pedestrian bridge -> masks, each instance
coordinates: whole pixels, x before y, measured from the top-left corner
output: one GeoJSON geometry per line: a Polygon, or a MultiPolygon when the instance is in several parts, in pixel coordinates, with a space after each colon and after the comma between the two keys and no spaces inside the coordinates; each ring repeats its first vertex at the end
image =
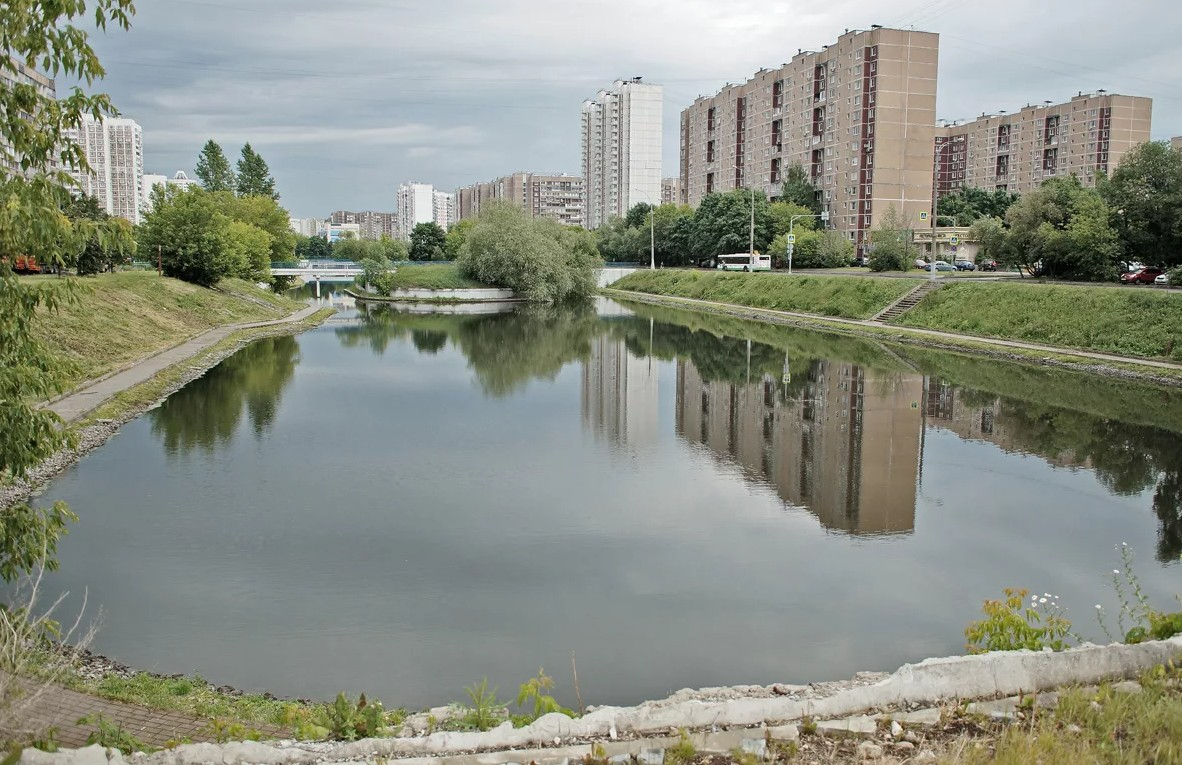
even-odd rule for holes
{"type": "Polygon", "coordinates": [[[352,282],[355,277],[363,273],[363,269],[356,263],[351,261],[317,260],[277,262],[271,263],[271,274],[278,276],[296,276],[308,281],[343,282],[352,282]]]}

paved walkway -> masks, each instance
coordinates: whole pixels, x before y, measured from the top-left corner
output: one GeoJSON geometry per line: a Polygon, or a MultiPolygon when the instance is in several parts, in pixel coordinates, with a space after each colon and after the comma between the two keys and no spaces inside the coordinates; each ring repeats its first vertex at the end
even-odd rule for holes
{"type": "MultiPolygon", "coordinates": [[[[56,728],[55,738],[59,745],[67,747],[86,747],[88,736],[98,728],[94,723],[79,724],[83,718],[101,715],[106,723],[119,727],[149,746],[160,747],[171,741],[216,742],[216,737],[209,720],[174,711],[163,711],[89,695],[54,685],[43,687],[28,679],[16,678],[16,682],[25,693],[13,703],[18,706],[22,727],[34,737],[43,737],[50,728],[56,728]]],[[[247,728],[258,730],[265,738],[283,738],[290,734],[278,726],[247,724],[247,728]]],[[[7,674],[3,679],[6,683],[14,680],[7,674]]]]}
{"type": "Polygon", "coordinates": [[[1182,364],[1149,359],[1086,351],[1025,342],[969,335],[943,331],[907,327],[870,320],[859,320],[822,316],[813,314],[757,308],[720,302],[608,289],[608,292],[627,297],[637,298],[643,301],[647,298],[659,298],[661,302],[669,302],[712,307],[749,312],[754,316],[778,317],[828,322],[850,326],[897,330],[911,335],[956,341],[968,341],[1002,348],[1031,350],[1049,354],[1068,355],[1115,363],[1132,364],[1154,368],[1182,371],[1182,364]]]}
{"type": "Polygon", "coordinates": [[[166,368],[183,361],[216,344],[234,332],[245,329],[295,323],[307,318],[322,307],[314,304],[281,319],[228,325],[209,330],[181,344],[144,359],[119,372],[95,381],[47,406],[67,422],[76,421],[95,409],[113,396],[148,380],[166,368]]]}

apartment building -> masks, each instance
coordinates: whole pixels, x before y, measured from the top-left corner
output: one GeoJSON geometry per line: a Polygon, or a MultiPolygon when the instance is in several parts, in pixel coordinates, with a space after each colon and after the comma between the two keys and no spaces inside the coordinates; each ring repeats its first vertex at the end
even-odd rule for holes
{"type": "Polygon", "coordinates": [[[581,141],[583,175],[586,185],[584,227],[594,230],[614,217],[623,217],[630,207],[639,202],[658,203],[661,193],[663,86],[643,82],[639,76],[628,80],[616,80],[610,88],[599,91],[595,98],[584,102],[582,108],[581,141]]]}
{"type": "Polygon", "coordinates": [[[291,217],[289,220],[289,226],[294,233],[303,236],[312,237],[319,236],[321,231],[325,225],[325,221],[313,218],[299,218],[291,217]]]}
{"type": "Polygon", "coordinates": [[[583,177],[561,174],[549,174],[526,172],[520,172],[485,183],[475,184],[458,189],[455,194],[457,220],[469,219],[478,215],[483,205],[493,200],[507,200],[522,207],[534,218],[548,218],[563,224],[579,226],[583,224],[585,193],[585,186],[583,177]]]}
{"type": "Polygon", "coordinates": [[[366,240],[379,240],[384,236],[396,239],[397,213],[392,213],[369,211],[353,211],[339,210],[333,212],[329,218],[330,224],[358,224],[359,238],[366,240]]]}
{"type": "Polygon", "coordinates": [[[454,202],[451,194],[436,191],[431,184],[413,182],[400,185],[397,192],[396,230],[398,238],[409,239],[410,234],[416,225],[427,222],[434,222],[446,229],[454,219],[454,202]]]}
{"type": "Polygon", "coordinates": [[[70,172],[82,193],[95,197],[108,214],[123,218],[135,224],[140,223],[142,212],[143,176],[143,140],[141,126],[132,119],[108,117],[97,120],[87,114],[80,128],[65,130],[65,136],[79,145],[85,153],[91,172],[86,172],[80,168],[71,168],[70,172]]]}
{"type": "Polygon", "coordinates": [[[666,178],[662,179],[661,198],[661,204],[680,204],[681,195],[680,190],[681,189],[680,178],[676,177],[672,178],[666,178]]]}
{"type": "MultiPolygon", "coordinates": [[[[38,96],[47,99],[56,99],[56,88],[55,81],[20,62],[11,58],[6,58],[6,66],[0,66],[0,87],[9,88],[19,85],[30,85],[34,87],[38,96]],[[7,66],[13,67],[11,71],[7,66]]],[[[0,163],[8,171],[14,173],[20,172],[19,163],[19,158],[6,159],[10,146],[0,141],[0,163]]],[[[56,170],[56,163],[52,163],[51,168],[56,170]]]]}
{"type": "Polygon", "coordinates": [[[1170,140],[1171,147],[1176,151],[1182,151],[1182,136],[1178,136],[1176,137],[1172,137],[1170,140]]]}
{"type": "Polygon", "coordinates": [[[927,32],[874,27],[867,31],[851,30],[818,51],[802,51],[777,69],[763,69],[743,84],[728,85],[711,97],[701,97],[681,113],[680,180],[682,201],[696,206],[707,193],[754,187],[776,197],[791,165],[800,163],[820,190],[822,206],[830,215],[829,225],[846,234],[864,254],[870,231],[892,205],[911,220],[931,209],[939,35],[927,32]]]}
{"type": "Polygon", "coordinates": [[[1086,185],[1093,186],[1098,172],[1112,172],[1125,152],[1150,139],[1152,99],[1143,97],[1127,96],[1100,91],[1096,93],[1079,93],[1067,102],[1028,104],[1014,113],[983,114],[971,122],[937,127],[934,145],[935,185],[940,197],[965,186],[1023,192],[1037,187],[1048,178],[1075,175],[1086,185]]]}
{"type": "Polygon", "coordinates": [[[145,215],[152,210],[152,190],[157,187],[173,187],[183,191],[200,184],[197,180],[188,178],[187,174],[179,169],[172,177],[160,174],[144,173],[141,178],[141,195],[140,199],[141,209],[141,215],[145,215]]]}

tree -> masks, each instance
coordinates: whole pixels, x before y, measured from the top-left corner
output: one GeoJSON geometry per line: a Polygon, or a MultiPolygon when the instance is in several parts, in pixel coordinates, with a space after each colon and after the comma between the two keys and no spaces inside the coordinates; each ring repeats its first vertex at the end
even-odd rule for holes
{"type": "Polygon", "coordinates": [[[645,202],[640,202],[632,206],[627,212],[624,219],[625,227],[633,228],[649,227],[649,213],[654,209],[653,206],[645,202]]]}
{"type": "Polygon", "coordinates": [[[789,168],[781,192],[781,201],[796,205],[809,210],[814,214],[819,214],[823,211],[819,199],[819,190],[811,181],[807,172],[800,163],[794,163],[789,168]]]}
{"type": "Polygon", "coordinates": [[[255,152],[248,141],[243,148],[237,166],[237,173],[236,192],[239,197],[261,196],[268,197],[276,201],[279,199],[274,178],[272,177],[267,164],[259,154],[255,152]]]}
{"type": "Polygon", "coordinates": [[[237,180],[229,161],[218,143],[211,139],[206,142],[199,155],[196,166],[196,174],[205,189],[209,191],[235,191],[237,187],[237,180]]]}
{"type": "Polygon", "coordinates": [[[1110,179],[1101,179],[1098,186],[1103,198],[1114,212],[1114,224],[1120,237],[1124,260],[1141,262],[1164,267],[1182,265],[1182,151],[1174,150],[1167,142],[1148,142],[1135,147],[1123,156],[1110,179]]]}
{"type": "Polygon", "coordinates": [[[64,265],[75,268],[79,276],[91,275],[112,269],[115,265],[126,263],[135,251],[135,241],[131,225],[126,219],[109,216],[99,205],[97,199],[88,195],[79,195],[68,202],[63,210],[75,229],[76,241],[80,243],[81,250],[63,249],[64,265]]]}
{"type": "Polygon", "coordinates": [[[970,226],[979,219],[991,217],[1003,218],[1009,207],[1018,199],[1018,195],[1001,189],[990,191],[979,188],[965,186],[940,198],[937,203],[937,226],[970,226]]]}
{"type": "MultiPolygon", "coordinates": [[[[670,203],[658,206],[655,211],[653,223],[656,261],[659,266],[682,266],[691,265],[693,261],[693,225],[696,213],[690,205],[678,205],[670,203]]],[[[641,236],[642,249],[648,251],[648,236],[641,236]]],[[[642,235],[650,233],[641,228],[642,235]]]]}
{"type": "Polygon", "coordinates": [[[446,235],[440,226],[433,222],[418,223],[412,231],[410,237],[409,256],[411,260],[419,261],[438,260],[443,259],[446,246],[446,235]]]}
{"type": "MultiPolygon", "coordinates": [[[[695,214],[693,222],[693,247],[695,256],[700,259],[711,258],[727,253],[747,252],[751,246],[752,191],[737,189],[723,193],[708,194],[704,197],[695,214]]],[[[754,244],[755,251],[765,252],[774,237],[769,203],[763,192],[754,192],[755,215],[754,244]]]]}
{"type": "Polygon", "coordinates": [[[791,227],[793,231],[800,229],[815,229],[817,219],[813,209],[788,202],[780,201],[771,204],[769,210],[772,221],[772,231],[776,237],[788,233],[791,227]],[[791,222],[794,217],[798,218],[795,223],[791,222]]]}
{"type": "Polygon", "coordinates": [[[475,221],[470,218],[466,218],[451,225],[446,235],[445,248],[445,252],[448,258],[453,260],[457,257],[464,242],[471,228],[475,225],[475,221]]]}
{"type": "MultiPolygon", "coordinates": [[[[88,168],[85,153],[64,135],[67,129],[82,127],[84,116],[114,113],[106,95],[86,95],[80,87],[71,88],[63,99],[45,97],[19,74],[18,62],[30,62],[60,78],[91,86],[104,72],[82,25],[91,18],[100,29],[109,24],[127,30],[134,7],[131,0],[100,0],[95,3],[47,3],[34,0],[9,0],[0,14],[0,35],[4,49],[0,57],[0,157],[0,474],[23,479],[27,472],[74,438],[50,410],[29,405],[46,399],[61,390],[63,368],[34,333],[39,309],[52,308],[60,301],[62,292],[17,281],[8,264],[17,255],[30,256],[47,265],[61,265],[63,244],[78,252],[101,227],[85,220],[73,224],[62,211],[73,185],[64,167],[88,168]]],[[[76,517],[63,502],[45,510],[20,502],[0,513],[0,578],[9,583],[41,566],[56,568],[57,541],[76,517]]]]}
{"type": "Polygon", "coordinates": [[[1009,266],[1014,264],[1008,260],[1008,251],[1005,246],[1006,240],[1006,232],[1003,221],[997,217],[987,217],[979,219],[972,224],[968,233],[968,239],[977,243],[978,247],[977,255],[979,260],[995,261],[1002,265],[1009,266]]]}
{"type": "Polygon", "coordinates": [[[1031,273],[1059,278],[1102,280],[1116,278],[1120,253],[1119,236],[1110,224],[1110,210],[1096,190],[1083,187],[1078,178],[1073,176],[1068,178],[1053,178],[1046,181],[1037,189],[1023,195],[1007,212],[1006,259],[1023,266],[1031,273]]]}
{"type": "Polygon", "coordinates": [[[229,194],[224,193],[216,196],[223,212],[231,218],[251,225],[263,230],[270,236],[271,248],[270,260],[277,262],[287,261],[293,259],[296,236],[290,227],[290,216],[287,210],[281,207],[274,198],[255,195],[237,198],[229,194]]]}
{"type": "Polygon", "coordinates": [[[462,274],[477,281],[508,288],[533,301],[552,303],[593,294],[596,289],[596,269],[602,265],[592,233],[580,229],[563,226],[551,220],[531,220],[522,209],[508,202],[497,202],[483,208],[461,249],[457,264],[462,274]]]}
{"type": "Polygon", "coordinates": [[[909,269],[918,252],[913,240],[913,233],[904,217],[892,203],[888,208],[880,221],[879,226],[871,232],[872,251],[869,260],[869,267],[874,271],[904,271],[909,269]]]}
{"type": "Polygon", "coordinates": [[[623,218],[612,218],[609,222],[598,228],[595,232],[598,250],[603,260],[609,262],[640,262],[642,258],[642,250],[647,256],[649,238],[647,230],[642,233],[639,228],[628,228],[623,218]]]}
{"type": "Polygon", "coordinates": [[[408,247],[405,242],[384,235],[377,241],[377,250],[386,261],[393,263],[405,261],[409,259],[408,247]]]}
{"type": "Polygon", "coordinates": [[[294,254],[297,260],[309,260],[328,259],[333,257],[333,245],[323,237],[307,237],[301,236],[296,238],[294,254]]]}

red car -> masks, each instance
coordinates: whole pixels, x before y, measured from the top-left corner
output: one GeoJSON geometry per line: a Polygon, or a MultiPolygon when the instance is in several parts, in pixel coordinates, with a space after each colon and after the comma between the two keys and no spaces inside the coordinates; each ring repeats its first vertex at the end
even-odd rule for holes
{"type": "Polygon", "coordinates": [[[1164,273],[1160,268],[1146,267],[1127,273],[1120,275],[1120,282],[1123,284],[1153,284],[1156,277],[1164,273]]]}

